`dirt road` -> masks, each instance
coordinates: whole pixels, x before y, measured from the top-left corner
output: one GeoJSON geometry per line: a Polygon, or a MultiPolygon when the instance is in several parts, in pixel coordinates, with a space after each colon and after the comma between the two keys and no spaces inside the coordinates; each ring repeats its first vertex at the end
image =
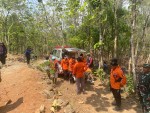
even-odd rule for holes
{"type": "MultiPolygon", "coordinates": [[[[45,113],[51,113],[50,109],[52,102],[52,101],[48,99],[44,96],[42,92],[49,86],[42,78],[44,75],[43,73],[37,70],[27,66],[25,63],[21,63],[16,61],[11,61],[7,62],[8,66],[1,69],[2,75],[2,81],[0,84],[0,113],[35,113],[36,110],[42,105],[44,105],[46,109],[45,113]],[[8,100],[10,100],[11,98],[11,103],[7,105],[5,105],[8,100]]],[[[122,102],[123,110],[119,112],[114,111],[113,109],[114,107],[110,104],[113,100],[112,94],[110,92],[106,87],[101,84],[100,85],[99,79],[95,81],[94,85],[89,85],[89,83],[86,87],[86,92],[87,94],[76,95],[76,89],[75,84],[69,84],[69,82],[59,78],[57,84],[56,89],[62,93],[62,96],[58,97],[67,100],[72,105],[76,112],[81,113],[141,113],[140,107],[138,103],[134,97],[132,98],[123,99],[122,102]]],[[[60,110],[59,113],[63,113],[63,110],[60,110]]]]}

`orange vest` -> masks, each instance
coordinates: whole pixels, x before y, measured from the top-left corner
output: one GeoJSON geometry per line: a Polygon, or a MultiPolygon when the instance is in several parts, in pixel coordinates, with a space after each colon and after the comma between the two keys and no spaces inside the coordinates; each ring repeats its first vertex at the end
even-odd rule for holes
{"type": "Polygon", "coordinates": [[[84,77],[85,68],[84,70],[85,66],[85,63],[83,62],[77,62],[74,67],[73,72],[73,73],[77,78],[81,78],[84,77]]]}
{"type": "Polygon", "coordinates": [[[69,61],[69,71],[71,71],[72,73],[75,63],[76,63],[75,59],[72,59],[72,57],[69,61]]]}
{"type": "Polygon", "coordinates": [[[63,59],[61,62],[62,69],[64,70],[68,70],[69,64],[69,60],[67,59],[63,59]]]}
{"type": "Polygon", "coordinates": [[[110,78],[110,84],[113,89],[120,89],[121,87],[121,82],[116,82],[116,80],[120,79],[118,78],[123,78],[123,72],[121,68],[119,67],[121,66],[117,66],[115,69],[111,69],[110,78]]]}

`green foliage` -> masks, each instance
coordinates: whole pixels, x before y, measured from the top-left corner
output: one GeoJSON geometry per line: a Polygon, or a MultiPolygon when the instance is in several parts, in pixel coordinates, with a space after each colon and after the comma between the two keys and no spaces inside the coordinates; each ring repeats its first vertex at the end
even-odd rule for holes
{"type": "MultiPolygon", "coordinates": [[[[31,45],[36,53],[41,54],[48,52],[57,45],[70,45],[74,47],[82,48],[88,51],[94,47],[96,55],[98,49],[101,48],[103,57],[107,56],[112,57],[114,50],[114,40],[117,35],[117,52],[120,58],[125,58],[123,57],[129,56],[130,46],[131,24],[131,9],[127,9],[123,7],[125,5],[120,1],[116,1],[116,5],[113,0],[59,0],[48,0],[42,3],[35,3],[31,1],[29,2],[25,0],[0,0],[0,6],[1,11],[0,14],[0,40],[8,45],[10,52],[23,53],[27,46],[31,45]],[[102,36],[102,43],[99,39],[100,35],[102,36]],[[116,8],[116,12],[115,14],[114,8],[116,8]]],[[[130,4],[128,6],[137,5],[136,20],[136,29],[134,41],[134,45],[136,45],[137,41],[141,39],[142,35],[144,36],[142,41],[139,42],[139,47],[146,46],[146,43],[149,44],[149,36],[148,32],[150,23],[148,18],[147,23],[145,23],[147,18],[149,14],[149,4],[148,0],[142,1],[135,4],[130,4]],[[143,31],[145,28],[145,32],[143,31]]],[[[149,51],[150,50],[146,49],[141,54],[148,57],[149,51]]],[[[38,0],[36,1],[42,2],[42,0],[38,0]]]]}
{"type": "Polygon", "coordinates": [[[97,69],[94,73],[96,74],[96,77],[97,75],[99,79],[103,82],[104,82],[104,81],[106,77],[105,78],[106,74],[103,70],[104,69],[99,68],[101,69],[97,69]]]}
{"type": "Polygon", "coordinates": [[[49,61],[45,61],[44,63],[40,64],[40,67],[43,69],[47,66],[51,67],[50,68],[49,72],[50,70],[50,74],[54,74],[55,72],[53,65],[54,64],[49,61]]]}
{"type": "Polygon", "coordinates": [[[87,3],[86,0],[80,8],[79,11],[83,12],[83,10],[84,12],[87,6],[87,3]]]}
{"type": "Polygon", "coordinates": [[[43,66],[41,67],[50,66],[50,61],[46,61],[43,63],[39,65],[43,66]]]}
{"type": "Polygon", "coordinates": [[[126,74],[128,75],[126,75],[127,79],[127,82],[126,86],[125,91],[129,93],[129,94],[134,92],[134,88],[133,79],[133,75],[126,74]]]}
{"type": "Polygon", "coordinates": [[[98,49],[105,44],[101,41],[99,42],[94,45],[94,49],[98,49]]]}
{"type": "Polygon", "coordinates": [[[83,43],[83,39],[82,41],[78,36],[74,36],[73,38],[70,38],[69,43],[73,46],[77,47],[81,47],[83,43]]]}

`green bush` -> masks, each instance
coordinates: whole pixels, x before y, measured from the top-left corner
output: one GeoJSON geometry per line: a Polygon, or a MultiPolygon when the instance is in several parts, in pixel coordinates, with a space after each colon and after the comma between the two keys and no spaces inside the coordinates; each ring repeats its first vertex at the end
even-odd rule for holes
{"type": "Polygon", "coordinates": [[[44,67],[49,65],[50,67],[50,61],[46,61],[43,63],[39,65],[43,67],[44,67]]]}
{"type": "Polygon", "coordinates": [[[127,79],[127,83],[126,86],[125,91],[130,94],[133,93],[134,93],[134,86],[133,79],[133,75],[126,74],[128,75],[126,75],[127,79]]]}
{"type": "Polygon", "coordinates": [[[50,61],[47,61],[45,62],[41,64],[40,63],[40,67],[44,69],[46,66],[50,66],[50,71],[49,69],[50,73],[50,74],[54,74],[55,72],[53,68],[53,63],[50,63],[50,61]]]}
{"type": "Polygon", "coordinates": [[[103,82],[104,82],[106,74],[101,67],[100,69],[98,69],[94,72],[99,79],[103,82]]]}

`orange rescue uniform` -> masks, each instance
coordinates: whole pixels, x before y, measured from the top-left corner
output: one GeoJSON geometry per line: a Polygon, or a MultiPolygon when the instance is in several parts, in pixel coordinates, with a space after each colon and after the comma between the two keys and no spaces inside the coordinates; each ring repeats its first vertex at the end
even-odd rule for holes
{"type": "Polygon", "coordinates": [[[83,62],[77,62],[74,67],[73,72],[73,74],[77,77],[75,78],[80,78],[84,77],[85,68],[84,70],[85,66],[85,63],[83,62]]]}
{"type": "Polygon", "coordinates": [[[62,69],[64,70],[68,70],[69,66],[69,60],[67,59],[63,59],[61,62],[62,69]]]}
{"type": "Polygon", "coordinates": [[[118,79],[123,78],[123,72],[120,66],[118,66],[114,69],[111,69],[110,78],[110,82],[111,88],[116,89],[120,89],[121,87],[121,86],[120,82],[117,82],[118,79]]]}
{"type": "Polygon", "coordinates": [[[76,60],[72,58],[69,60],[69,71],[72,72],[75,64],[76,62],[76,60]]]}

